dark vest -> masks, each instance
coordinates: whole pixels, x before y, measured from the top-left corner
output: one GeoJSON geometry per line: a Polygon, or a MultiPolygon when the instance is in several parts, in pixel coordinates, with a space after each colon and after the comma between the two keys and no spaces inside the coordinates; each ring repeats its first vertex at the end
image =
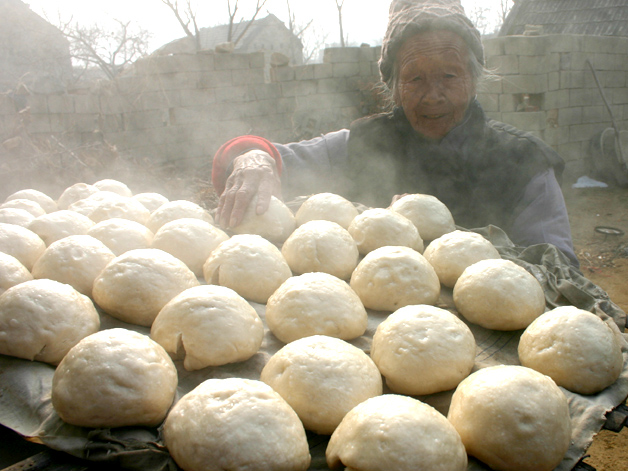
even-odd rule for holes
{"type": "Polygon", "coordinates": [[[431,194],[449,207],[457,225],[468,228],[481,227],[492,224],[509,231],[526,186],[534,175],[553,166],[559,176],[565,164],[558,154],[537,138],[503,123],[487,120],[479,104],[473,101],[461,125],[454,128],[439,144],[425,139],[414,131],[400,108],[392,112],[359,119],[350,125],[349,156],[344,172],[350,187],[346,196],[368,206],[388,207],[394,195],[409,193],[431,194]]]}

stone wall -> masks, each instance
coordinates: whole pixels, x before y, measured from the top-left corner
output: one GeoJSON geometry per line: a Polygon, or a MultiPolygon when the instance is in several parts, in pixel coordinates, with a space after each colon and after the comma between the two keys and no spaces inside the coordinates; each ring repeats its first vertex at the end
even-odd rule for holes
{"type": "MultiPolygon", "coordinates": [[[[142,59],[117,79],[61,94],[0,94],[0,143],[16,145],[10,138],[20,134],[36,139],[55,139],[69,148],[100,140],[113,144],[120,153],[157,163],[203,165],[227,139],[244,134],[257,134],[278,142],[288,142],[311,137],[347,126],[356,118],[377,111],[377,92],[371,89],[378,79],[377,61],[380,48],[328,48],[323,63],[301,66],[270,66],[263,53],[243,54],[220,54],[216,53],[180,54],[142,59]]],[[[536,134],[552,146],[567,160],[570,173],[576,177],[582,174],[591,139],[612,123],[587,62],[588,58],[595,67],[620,129],[625,129],[628,118],[628,39],[561,35],[553,36],[496,38],[485,41],[488,66],[494,68],[503,78],[489,83],[478,97],[490,116],[536,134]]]]}
{"type": "Polygon", "coordinates": [[[556,149],[567,162],[568,175],[576,178],[587,173],[587,158],[591,156],[590,143],[605,129],[611,127],[612,120],[588,62],[593,65],[616,122],[620,131],[628,128],[628,38],[569,35],[547,35],[543,36],[514,36],[493,38],[484,42],[488,67],[496,72],[502,78],[489,84],[478,97],[487,112],[493,118],[532,132],[556,149]]]}

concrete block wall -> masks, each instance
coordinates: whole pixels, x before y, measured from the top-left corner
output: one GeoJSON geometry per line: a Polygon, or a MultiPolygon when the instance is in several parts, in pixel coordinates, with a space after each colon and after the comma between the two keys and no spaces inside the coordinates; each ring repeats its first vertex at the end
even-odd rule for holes
{"type": "MultiPolygon", "coordinates": [[[[190,163],[195,166],[208,162],[218,147],[231,138],[243,134],[258,134],[280,143],[304,139],[347,126],[355,119],[375,111],[373,87],[378,81],[379,48],[327,48],[321,64],[272,67],[263,53],[241,54],[221,54],[210,52],[151,57],[140,60],[116,80],[100,82],[62,94],[0,94],[0,143],[25,132],[34,138],[57,139],[69,148],[103,139],[112,144],[123,154],[157,163],[190,163]]],[[[568,35],[499,37],[484,41],[487,63],[501,78],[484,84],[478,96],[489,116],[533,133],[555,148],[568,163],[568,171],[575,177],[583,174],[591,140],[611,125],[611,119],[587,62],[593,63],[620,129],[628,129],[628,38],[599,37],[568,35]]]]}
{"type": "Polygon", "coordinates": [[[362,47],[326,50],[324,63],[301,66],[270,67],[263,53],[239,54],[222,54],[210,52],[151,57],[140,60],[116,80],[94,83],[88,88],[73,90],[63,94],[41,95],[36,94],[0,95],[0,143],[16,134],[18,128],[36,139],[54,138],[72,147],[104,138],[121,152],[157,163],[189,163],[196,165],[208,162],[215,151],[230,138],[245,134],[258,134],[275,141],[284,142],[313,137],[321,133],[346,127],[355,119],[363,115],[368,92],[378,79],[377,61],[380,53],[379,48],[362,47]]]}
{"type": "Polygon", "coordinates": [[[533,133],[555,148],[567,162],[567,176],[574,178],[586,174],[591,141],[612,124],[611,116],[605,104],[588,62],[593,65],[618,127],[622,130],[628,128],[628,38],[572,35],[546,35],[542,36],[516,36],[492,38],[484,41],[488,68],[496,72],[500,79],[487,84],[478,96],[489,116],[533,133]]]}

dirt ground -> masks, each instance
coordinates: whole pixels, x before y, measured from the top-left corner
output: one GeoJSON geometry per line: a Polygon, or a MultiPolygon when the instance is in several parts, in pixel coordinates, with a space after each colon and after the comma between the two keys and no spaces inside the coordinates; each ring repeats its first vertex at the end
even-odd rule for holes
{"type": "MultiPolygon", "coordinates": [[[[606,291],[610,297],[619,307],[628,313],[628,189],[614,188],[597,188],[575,189],[565,186],[563,189],[568,208],[575,249],[581,264],[581,268],[586,277],[606,291]],[[617,228],[625,234],[614,235],[595,231],[598,226],[617,228]]],[[[588,457],[584,460],[598,471],[628,471],[628,429],[624,427],[620,433],[603,430],[597,435],[587,453],[588,457]]]]}

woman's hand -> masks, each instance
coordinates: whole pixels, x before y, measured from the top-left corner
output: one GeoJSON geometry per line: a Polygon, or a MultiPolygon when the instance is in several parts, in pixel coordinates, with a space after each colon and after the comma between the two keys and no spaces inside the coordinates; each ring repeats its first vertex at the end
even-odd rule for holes
{"type": "Polygon", "coordinates": [[[281,199],[281,183],[275,161],[268,153],[258,150],[253,150],[234,158],[233,163],[233,170],[226,182],[226,187],[220,198],[216,214],[216,222],[227,229],[239,225],[248,206],[256,197],[256,214],[262,214],[267,211],[272,195],[281,199]]]}

